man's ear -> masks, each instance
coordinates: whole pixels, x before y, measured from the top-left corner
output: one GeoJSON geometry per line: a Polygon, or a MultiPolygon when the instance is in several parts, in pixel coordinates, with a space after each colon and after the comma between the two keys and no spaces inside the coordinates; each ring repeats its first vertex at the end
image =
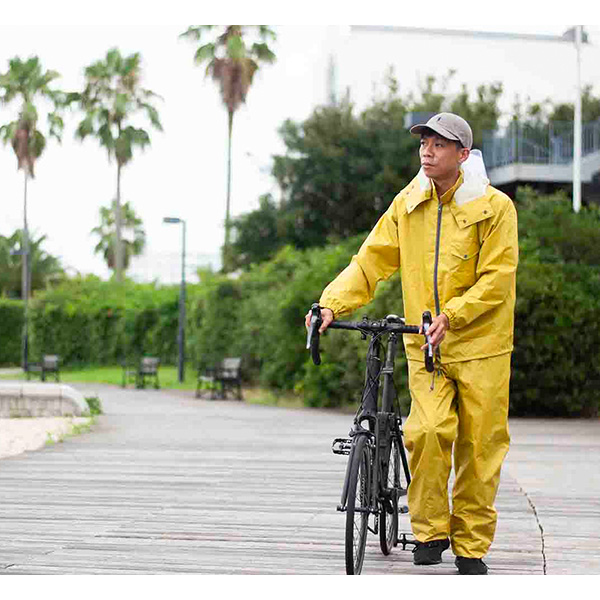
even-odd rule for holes
{"type": "Polygon", "coordinates": [[[460,151],[459,156],[459,163],[461,164],[465,162],[468,158],[470,154],[470,150],[466,148],[462,147],[460,151]]]}

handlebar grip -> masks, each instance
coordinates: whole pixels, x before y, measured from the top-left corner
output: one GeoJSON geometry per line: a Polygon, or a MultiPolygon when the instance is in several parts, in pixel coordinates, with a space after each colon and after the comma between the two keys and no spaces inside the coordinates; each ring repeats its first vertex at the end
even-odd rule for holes
{"type": "Polygon", "coordinates": [[[322,323],[321,312],[320,307],[318,303],[314,303],[311,308],[311,313],[310,325],[307,336],[307,349],[310,349],[311,356],[314,364],[318,366],[321,362],[319,343],[320,338],[319,329],[322,323]]]}
{"type": "Polygon", "coordinates": [[[422,316],[423,332],[427,346],[424,351],[424,358],[426,370],[430,373],[434,371],[434,356],[433,347],[430,341],[428,333],[427,334],[429,327],[432,323],[432,316],[429,311],[425,311],[422,316]]]}

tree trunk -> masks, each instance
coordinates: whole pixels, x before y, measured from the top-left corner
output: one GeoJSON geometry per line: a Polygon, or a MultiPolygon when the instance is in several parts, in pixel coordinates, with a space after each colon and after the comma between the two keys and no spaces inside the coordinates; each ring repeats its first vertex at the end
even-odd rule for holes
{"type": "Polygon", "coordinates": [[[121,194],[120,190],[121,176],[121,164],[117,161],[117,190],[115,206],[115,271],[116,281],[120,283],[123,281],[123,257],[122,234],[121,194]]]}
{"type": "Polygon", "coordinates": [[[232,141],[233,111],[229,111],[228,116],[228,153],[227,176],[227,193],[226,204],[225,227],[225,236],[223,252],[223,270],[227,270],[228,264],[230,237],[230,217],[231,195],[231,159],[232,141]]]}
{"type": "Polygon", "coordinates": [[[28,301],[30,293],[30,263],[29,239],[27,217],[27,195],[28,173],[27,166],[24,170],[24,220],[21,249],[22,253],[22,297],[24,309],[24,314],[22,338],[22,348],[23,356],[22,361],[24,370],[28,370],[28,301]]]}

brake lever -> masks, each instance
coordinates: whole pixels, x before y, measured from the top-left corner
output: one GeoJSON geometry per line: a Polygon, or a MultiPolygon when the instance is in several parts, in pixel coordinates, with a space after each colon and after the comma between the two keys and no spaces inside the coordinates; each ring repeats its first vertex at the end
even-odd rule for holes
{"type": "Polygon", "coordinates": [[[434,356],[433,345],[431,344],[430,337],[428,334],[428,330],[432,323],[432,316],[430,311],[425,311],[422,316],[422,324],[423,332],[428,347],[424,351],[424,357],[426,370],[429,372],[434,372],[434,356]]]}
{"type": "Polygon", "coordinates": [[[322,323],[321,312],[320,307],[318,303],[314,303],[311,308],[310,326],[307,335],[307,344],[306,348],[310,350],[313,363],[317,366],[321,364],[321,360],[319,348],[319,340],[320,338],[319,329],[322,323]]]}

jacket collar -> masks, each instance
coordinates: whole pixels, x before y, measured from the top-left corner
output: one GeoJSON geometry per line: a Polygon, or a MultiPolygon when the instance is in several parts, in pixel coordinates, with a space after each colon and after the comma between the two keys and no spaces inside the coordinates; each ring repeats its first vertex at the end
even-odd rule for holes
{"type": "MultiPolygon", "coordinates": [[[[479,151],[473,150],[461,169],[463,176],[463,181],[454,194],[453,200],[459,208],[460,207],[486,194],[489,183],[481,155],[479,151]]],[[[425,201],[430,200],[434,196],[432,183],[421,168],[409,188],[409,194],[406,200],[406,209],[409,214],[420,204],[425,201]]]]}

